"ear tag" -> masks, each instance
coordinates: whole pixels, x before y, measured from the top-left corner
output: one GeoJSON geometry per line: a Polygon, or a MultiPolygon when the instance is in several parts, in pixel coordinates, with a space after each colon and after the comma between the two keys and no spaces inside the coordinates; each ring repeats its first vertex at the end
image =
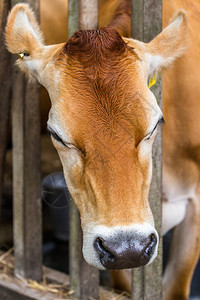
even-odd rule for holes
{"type": "Polygon", "coordinates": [[[151,76],[149,80],[149,85],[148,85],[150,89],[153,85],[155,85],[157,80],[156,75],[155,73],[152,78],[151,76]]]}
{"type": "Polygon", "coordinates": [[[24,53],[20,53],[18,54],[21,59],[24,57],[24,53]]]}

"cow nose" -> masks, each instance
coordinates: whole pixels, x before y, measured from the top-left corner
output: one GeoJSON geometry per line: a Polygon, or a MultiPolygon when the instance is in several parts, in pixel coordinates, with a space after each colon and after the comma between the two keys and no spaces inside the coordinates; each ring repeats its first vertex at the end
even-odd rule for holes
{"type": "Polygon", "coordinates": [[[106,269],[113,270],[125,269],[139,267],[146,265],[150,260],[154,252],[157,242],[157,236],[153,233],[147,237],[142,239],[137,236],[127,237],[121,236],[112,240],[110,237],[107,241],[105,238],[97,237],[94,243],[94,247],[98,253],[101,263],[106,269]]]}

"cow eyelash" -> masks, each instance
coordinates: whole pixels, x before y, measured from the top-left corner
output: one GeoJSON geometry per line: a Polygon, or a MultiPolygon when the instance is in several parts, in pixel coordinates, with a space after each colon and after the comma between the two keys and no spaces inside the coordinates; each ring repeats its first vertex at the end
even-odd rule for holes
{"type": "Polygon", "coordinates": [[[49,135],[53,137],[55,140],[59,142],[66,147],[68,146],[64,143],[64,142],[58,135],[57,133],[49,128],[47,129],[49,134],[49,135]]]}
{"type": "Polygon", "coordinates": [[[68,143],[70,144],[66,144],[55,131],[54,132],[51,128],[47,127],[48,134],[52,137],[57,141],[67,148],[71,149],[75,149],[80,151],[83,155],[84,156],[86,155],[85,151],[79,148],[80,147],[73,146],[75,145],[68,143]]]}
{"type": "Polygon", "coordinates": [[[157,128],[158,124],[157,122],[157,124],[154,128],[151,133],[148,134],[145,138],[145,140],[150,140],[150,139],[157,128]]]}
{"type": "Polygon", "coordinates": [[[157,123],[153,130],[152,129],[151,133],[148,134],[145,139],[148,140],[149,140],[155,131],[159,124],[161,124],[165,123],[165,121],[163,117],[157,122],[157,123]]]}

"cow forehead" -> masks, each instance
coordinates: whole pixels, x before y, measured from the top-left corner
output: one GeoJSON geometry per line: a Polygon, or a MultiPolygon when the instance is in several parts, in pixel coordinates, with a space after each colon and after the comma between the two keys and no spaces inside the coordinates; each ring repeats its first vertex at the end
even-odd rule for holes
{"type": "Polygon", "coordinates": [[[94,148],[101,148],[101,144],[103,141],[103,146],[114,147],[118,147],[126,141],[126,145],[132,144],[132,146],[136,146],[146,134],[150,133],[156,124],[160,116],[160,110],[154,97],[150,94],[145,96],[139,92],[134,95],[129,94],[110,96],[108,92],[106,99],[101,95],[101,91],[97,91],[96,96],[86,94],[80,88],[80,92],[72,96],[69,92],[63,93],[52,107],[49,119],[50,125],[67,141],[81,147],[86,147],[87,144],[94,148]]]}
{"type": "Polygon", "coordinates": [[[124,139],[129,140],[136,144],[144,135],[148,128],[159,113],[157,104],[147,87],[145,75],[139,59],[132,49],[130,49],[114,29],[104,29],[99,31],[82,31],[77,33],[66,43],[57,60],[56,64],[59,71],[58,95],[58,99],[53,106],[51,119],[55,121],[64,135],[66,131],[66,138],[73,139],[80,144],[86,144],[87,140],[92,140],[104,139],[104,143],[114,145],[113,140],[117,143],[122,143],[124,139]]]}

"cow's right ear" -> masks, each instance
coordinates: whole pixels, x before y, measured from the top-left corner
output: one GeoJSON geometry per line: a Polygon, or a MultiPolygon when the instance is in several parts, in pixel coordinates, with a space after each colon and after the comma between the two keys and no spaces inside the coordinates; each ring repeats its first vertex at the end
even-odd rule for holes
{"type": "Polygon", "coordinates": [[[5,31],[5,39],[7,47],[10,52],[14,54],[18,54],[20,58],[16,61],[21,70],[26,73],[29,78],[34,78],[40,81],[40,77],[41,71],[44,68],[43,63],[43,54],[45,47],[43,41],[43,37],[33,12],[30,7],[26,4],[16,4],[11,11],[8,17],[7,23],[5,31]]]}
{"type": "Polygon", "coordinates": [[[43,37],[33,12],[27,4],[18,4],[13,7],[8,17],[5,33],[6,44],[9,51],[14,54],[18,54],[30,56],[34,56],[34,52],[43,46],[43,37]]]}
{"type": "Polygon", "coordinates": [[[29,5],[25,4],[16,4],[11,11],[8,17],[7,23],[5,31],[5,39],[7,47],[10,52],[14,54],[19,54],[19,59],[17,60],[17,64],[20,68],[29,78],[33,78],[37,80],[46,87],[49,92],[50,88],[49,87],[54,85],[53,79],[54,77],[54,64],[52,63],[62,50],[64,44],[53,45],[49,46],[45,46],[43,41],[43,37],[39,26],[37,22],[34,14],[29,5]]]}

